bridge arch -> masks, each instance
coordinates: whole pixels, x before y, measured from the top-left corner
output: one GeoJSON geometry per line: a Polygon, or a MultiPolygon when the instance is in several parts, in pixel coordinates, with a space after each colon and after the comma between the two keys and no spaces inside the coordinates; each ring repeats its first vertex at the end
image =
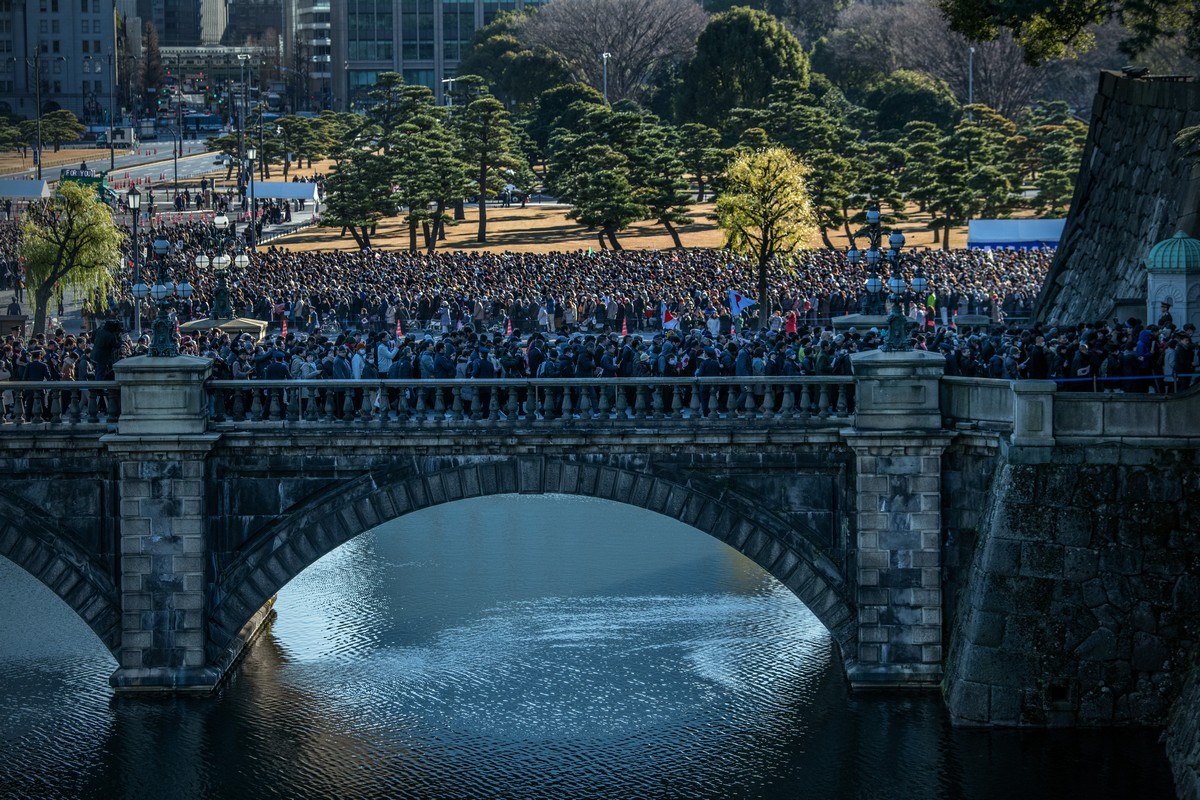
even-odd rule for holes
{"type": "Polygon", "coordinates": [[[839,565],[781,518],[725,483],[698,476],[659,475],[645,461],[637,465],[620,465],[578,457],[536,457],[419,458],[360,475],[307,499],[249,541],[216,579],[208,616],[209,659],[224,669],[242,648],[244,626],[275,593],[310,565],[340,545],[381,524],[422,509],[462,499],[507,494],[568,494],[627,503],[670,517],[717,538],[742,553],[790,589],[830,631],[845,657],[852,657],[856,642],[856,619],[839,565]]]}
{"type": "Polygon", "coordinates": [[[46,513],[23,501],[0,494],[0,554],[40,581],[72,608],[96,634],[112,654],[116,654],[121,641],[121,619],[119,593],[111,578],[96,560],[77,545],[69,535],[46,522],[46,513]]]}

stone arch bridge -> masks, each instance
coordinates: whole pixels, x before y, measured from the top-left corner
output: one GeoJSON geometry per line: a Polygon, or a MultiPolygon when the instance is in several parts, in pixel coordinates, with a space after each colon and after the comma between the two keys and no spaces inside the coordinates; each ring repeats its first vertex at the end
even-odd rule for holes
{"type": "MultiPolygon", "coordinates": [[[[731,545],[791,589],[829,629],[854,687],[944,686],[963,720],[991,722],[1069,701],[1078,715],[1085,686],[1076,678],[1024,700],[1003,686],[1005,667],[987,670],[1007,650],[985,629],[1004,592],[991,574],[991,535],[1008,520],[1008,498],[996,492],[1023,463],[1046,465],[1093,440],[1115,440],[1103,457],[1119,465],[1133,434],[1167,452],[1189,443],[1178,403],[1073,404],[1050,384],[942,379],[940,357],[922,353],[871,353],[856,357],[854,379],[777,379],[743,393],[733,378],[703,388],[694,381],[633,381],[610,392],[565,381],[492,382],[490,400],[467,413],[466,385],[325,384],[323,393],[293,384],[211,382],[201,360],[136,358],[118,364],[118,382],[49,392],[23,385],[17,390],[40,411],[23,424],[0,425],[0,553],[47,584],[85,620],[119,661],[111,682],[118,691],[207,691],[218,684],[266,617],[276,591],[327,552],[383,522],[441,503],[500,494],[572,493],[635,505],[686,523],[731,545]],[[416,391],[418,412],[396,419],[371,402],[387,392],[416,391]],[[1129,421],[1154,409],[1153,428],[1129,429],[1129,421]]],[[[1031,570],[1043,551],[1021,544],[1031,570]]],[[[1020,663],[1036,685],[1044,665],[1020,663]]],[[[1066,581],[1063,565],[1046,568],[1066,581]]]]}

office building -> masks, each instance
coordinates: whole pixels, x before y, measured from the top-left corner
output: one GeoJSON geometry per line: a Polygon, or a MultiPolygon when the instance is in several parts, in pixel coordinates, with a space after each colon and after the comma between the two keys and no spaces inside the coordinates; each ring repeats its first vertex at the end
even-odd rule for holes
{"type": "Polygon", "coordinates": [[[116,72],[114,16],[113,0],[0,0],[0,109],[28,119],[35,116],[39,93],[43,114],[65,108],[87,123],[104,126],[113,103],[116,72]]]}
{"type": "Polygon", "coordinates": [[[333,70],[334,106],[345,110],[362,98],[375,82],[379,73],[391,71],[401,73],[407,82],[431,87],[441,103],[443,96],[443,81],[453,76],[458,63],[476,30],[493,21],[498,14],[540,4],[542,0],[342,0],[332,3],[332,63],[342,68],[333,70]]]}
{"type": "Polygon", "coordinates": [[[331,0],[284,0],[284,79],[289,91],[289,106],[298,111],[305,110],[315,111],[332,106],[331,9],[331,0]]]}

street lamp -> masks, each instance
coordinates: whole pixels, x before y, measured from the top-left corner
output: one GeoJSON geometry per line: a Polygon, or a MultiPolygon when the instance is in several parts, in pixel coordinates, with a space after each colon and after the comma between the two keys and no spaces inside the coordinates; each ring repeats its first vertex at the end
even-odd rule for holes
{"type": "MultiPolygon", "coordinates": [[[[211,246],[215,253],[211,258],[203,252],[195,257],[195,264],[201,271],[212,265],[218,283],[214,289],[210,317],[215,320],[233,319],[234,315],[230,300],[228,286],[226,281],[231,259],[226,250],[236,247],[236,239],[228,218],[223,212],[214,217],[212,224],[213,233],[205,246],[211,246]]],[[[239,264],[245,254],[238,253],[239,264]]]]}
{"type": "Polygon", "coordinates": [[[170,242],[160,233],[153,246],[157,261],[157,275],[155,284],[150,288],[150,294],[157,304],[157,311],[152,328],[153,332],[149,353],[150,357],[174,357],[179,355],[178,349],[169,315],[168,297],[175,293],[184,299],[191,298],[192,286],[185,280],[176,287],[167,277],[167,257],[171,248],[170,242]]]}
{"type": "Polygon", "coordinates": [[[609,104],[608,99],[608,62],[611,57],[611,53],[605,52],[601,54],[603,65],[603,93],[604,101],[606,106],[609,104]]]}
{"type": "Polygon", "coordinates": [[[886,259],[894,263],[897,259],[905,241],[903,234],[893,228],[888,240],[889,251],[881,250],[883,234],[879,204],[873,201],[865,213],[867,225],[866,234],[868,238],[869,246],[865,254],[859,251],[853,238],[847,256],[850,266],[856,266],[865,258],[868,269],[868,277],[866,283],[867,299],[864,312],[869,315],[884,315],[883,286],[878,270],[881,261],[886,259]]]}
{"type": "Polygon", "coordinates": [[[442,79],[441,83],[444,85],[448,85],[448,89],[443,89],[443,93],[448,107],[453,107],[453,99],[454,85],[457,79],[453,77],[442,79]]]}
{"type": "Polygon", "coordinates": [[[250,211],[248,246],[252,251],[255,247],[256,232],[255,228],[256,216],[256,210],[254,189],[255,185],[254,178],[254,163],[257,153],[255,147],[251,146],[246,149],[247,164],[249,175],[250,211]]]}
{"type": "MultiPolygon", "coordinates": [[[[892,305],[887,321],[887,334],[882,349],[888,352],[904,352],[912,349],[909,331],[912,323],[902,310],[903,294],[909,287],[901,274],[902,259],[898,253],[891,259],[893,270],[888,282],[888,286],[892,293],[890,298],[892,305]]],[[[923,296],[929,284],[924,274],[922,262],[917,258],[911,286],[913,293],[919,297],[923,296]]]]}
{"type": "Polygon", "coordinates": [[[141,194],[136,187],[131,187],[127,193],[127,203],[132,213],[133,219],[133,248],[132,246],[135,282],[132,288],[132,292],[135,299],[135,324],[136,338],[140,339],[141,333],[141,314],[142,302],[149,293],[149,289],[142,279],[140,264],[140,241],[138,237],[138,226],[140,214],[141,194]]]}

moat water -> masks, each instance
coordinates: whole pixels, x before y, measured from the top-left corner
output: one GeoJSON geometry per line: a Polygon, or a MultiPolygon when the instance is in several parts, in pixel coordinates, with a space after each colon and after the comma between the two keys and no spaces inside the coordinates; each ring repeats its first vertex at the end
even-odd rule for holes
{"type": "Polygon", "coordinates": [[[827,632],[791,593],[739,554],[700,532],[639,509],[581,498],[514,496],[456,503],[405,517],[354,540],[316,563],[279,593],[276,619],[251,648],[230,681],[211,698],[116,700],[106,684],[116,663],[92,633],[48,589],[0,558],[0,798],[454,798],[594,798],[985,799],[1175,797],[1158,731],[1025,732],[955,730],[936,695],[849,694],[827,632]]]}

